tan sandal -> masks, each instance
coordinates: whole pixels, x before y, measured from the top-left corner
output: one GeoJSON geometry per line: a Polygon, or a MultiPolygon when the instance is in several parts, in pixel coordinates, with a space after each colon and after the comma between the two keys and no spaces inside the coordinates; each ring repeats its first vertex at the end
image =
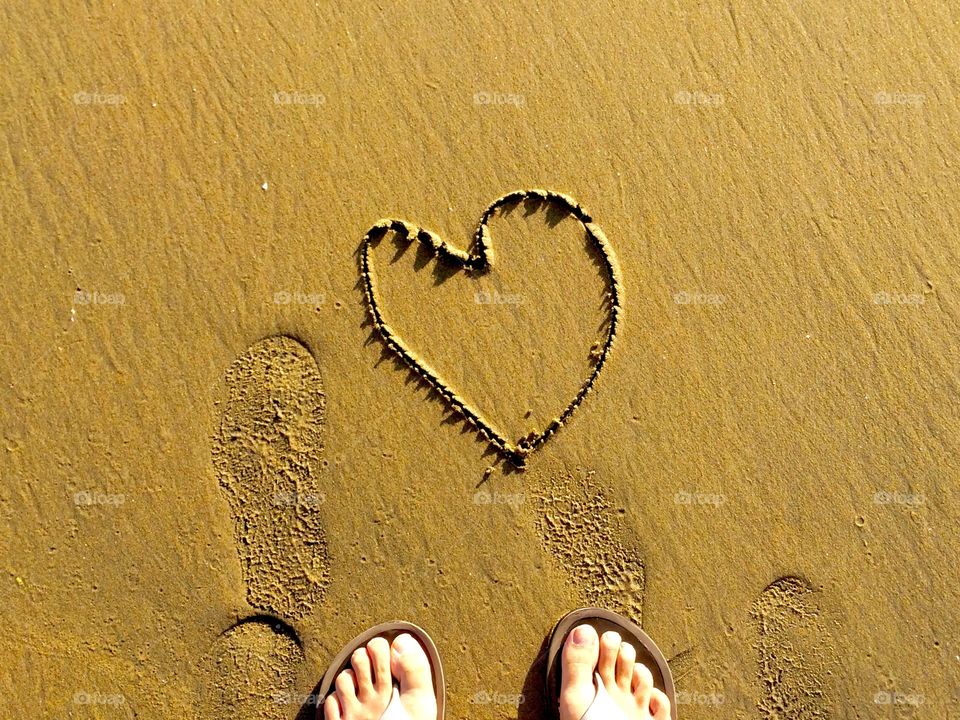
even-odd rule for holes
{"type": "MultiPolygon", "coordinates": [[[[365,631],[346,644],[329,666],[318,689],[317,696],[322,699],[318,704],[318,717],[322,717],[322,706],[327,697],[333,693],[336,677],[344,670],[351,666],[351,657],[354,651],[367,645],[369,641],[377,637],[384,637],[390,644],[399,634],[408,633],[414,637],[426,651],[430,664],[434,690],[436,696],[438,720],[444,720],[445,704],[445,685],[443,669],[438,651],[435,644],[426,631],[414,624],[403,621],[391,621],[374,626],[365,631]]],[[[399,690],[394,677],[392,695],[387,707],[379,720],[409,720],[409,716],[400,702],[399,690]]]]}
{"type": "MultiPolygon", "coordinates": [[[[551,633],[547,654],[546,681],[546,696],[558,709],[561,683],[561,664],[560,659],[564,643],[570,632],[579,624],[588,624],[595,628],[598,634],[611,630],[618,632],[624,640],[634,645],[637,653],[636,662],[644,664],[651,672],[655,687],[663,692],[670,701],[672,720],[677,720],[677,709],[674,682],[666,658],[654,642],[637,624],[614,612],[599,608],[581,608],[566,615],[557,624],[551,633]]],[[[580,720],[603,720],[623,713],[617,707],[612,713],[609,705],[613,702],[609,697],[599,675],[595,672],[596,696],[580,720]]]]}

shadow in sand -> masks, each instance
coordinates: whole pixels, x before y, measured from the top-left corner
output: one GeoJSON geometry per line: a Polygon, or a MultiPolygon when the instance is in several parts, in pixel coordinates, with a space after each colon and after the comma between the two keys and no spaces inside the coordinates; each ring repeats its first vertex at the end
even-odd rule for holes
{"type": "Polygon", "coordinates": [[[313,689],[306,697],[303,703],[295,716],[295,720],[316,720],[318,716],[317,711],[318,707],[322,704],[324,698],[319,698],[320,687],[322,683],[322,677],[313,689]]]}
{"type": "Polygon", "coordinates": [[[549,635],[544,637],[536,658],[532,664],[525,677],[522,690],[523,702],[519,705],[517,714],[518,720],[550,720],[556,716],[556,710],[550,704],[545,696],[546,664],[549,635]]]}

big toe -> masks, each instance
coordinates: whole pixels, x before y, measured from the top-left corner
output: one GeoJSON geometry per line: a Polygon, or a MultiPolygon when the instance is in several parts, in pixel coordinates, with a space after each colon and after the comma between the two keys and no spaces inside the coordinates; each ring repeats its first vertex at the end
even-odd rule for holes
{"type": "Polygon", "coordinates": [[[596,631],[592,626],[584,624],[578,626],[569,634],[564,643],[561,660],[560,720],[579,720],[592,702],[596,693],[594,679],[599,657],[599,639],[596,631]]]}
{"type": "Polygon", "coordinates": [[[436,720],[437,714],[436,700],[429,657],[421,644],[410,633],[402,633],[394,639],[391,648],[391,667],[393,674],[399,682],[401,701],[413,720],[436,720]]]}

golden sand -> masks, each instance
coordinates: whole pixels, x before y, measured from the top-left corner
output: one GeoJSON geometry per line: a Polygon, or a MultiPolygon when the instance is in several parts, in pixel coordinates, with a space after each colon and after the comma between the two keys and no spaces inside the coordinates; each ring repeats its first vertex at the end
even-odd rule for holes
{"type": "Polygon", "coordinates": [[[427,628],[446,660],[449,718],[543,717],[543,641],[558,616],[583,603],[601,604],[631,614],[663,648],[678,682],[681,718],[950,718],[960,714],[960,504],[960,401],[958,16],[952,3],[918,0],[881,6],[843,2],[559,3],[533,10],[478,3],[67,3],[8,3],[0,13],[5,72],[0,83],[2,397],[0,718],[307,718],[309,695],[341,645],[373,622],[401,618],[427,628]],[[516,191],[512,207],[484,208],[516,191]],[[530,195],[539,187],[575,200],[530,195]]]}

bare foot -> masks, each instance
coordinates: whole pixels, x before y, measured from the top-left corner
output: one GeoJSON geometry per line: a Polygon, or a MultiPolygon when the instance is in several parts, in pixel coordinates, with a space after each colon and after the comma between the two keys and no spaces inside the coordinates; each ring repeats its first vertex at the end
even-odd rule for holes
{"type": "Polygon", "coordinates": [[[323,703],[324,720],[380,720],[394,696],[397,715],[391,708],[391,717],[414,720],[437,720],[437,706],[429,659],[424,649],[412,635],[404,632],[395,638],[392,645],[382,636],[369,641],[366,646],[355,651],[351,658],[351,669],[345,669],[336,677],[335,690],[323,703]],[[394,688],[394,678],[399,684],[399,691],[394,688]]]}
{"type": "Polygon", "coordinates": [[[670,720],[670,702],[666,695],[654,687],[651,672],[645,665],[636,662],[636,650],[629,642],[623,642],[619,633],[608,631],[598,638],[596,630],[591,625],[583,624],[575,627],[564,643],[561,665],[561,685],[559,705],[560,720],[580,720],[597,697],[596,675],[598,675],[612,704],[599,704],[591,712],[598,711],[595,720],[670,720]]]}

